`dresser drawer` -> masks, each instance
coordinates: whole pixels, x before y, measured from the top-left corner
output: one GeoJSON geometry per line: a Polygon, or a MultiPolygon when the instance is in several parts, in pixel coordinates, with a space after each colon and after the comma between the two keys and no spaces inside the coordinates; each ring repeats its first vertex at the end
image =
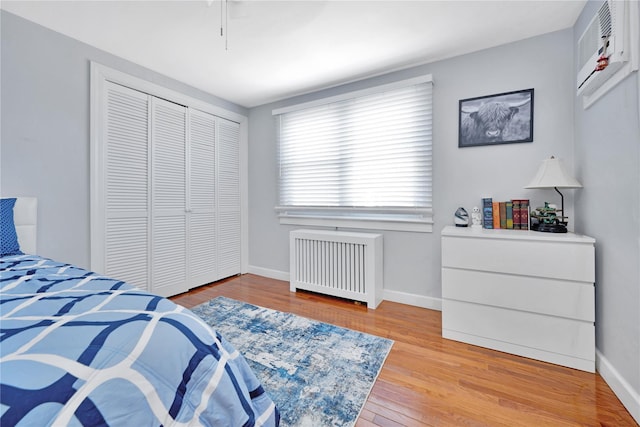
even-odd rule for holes
{"type": "Polygon", "coordinates": [[[442,298],[531,312],[592,322],[595,320],[595,291],[593,283],[557,280],[505,274],[446,268],[442,267],[442,298]]]}
{"type": "Polygon", "coordinates": [[[442,315],[443,334],[446,338],[447,331],[459,332],[489,340],[494,344],[490,347],[500,350],[509,351],[527,357],[536,357],[537,350],[590,361],[595,361],[595,329],[593,323],[534,313],[487,306],[451,300],[443,300],[442,315]],[[505,342],[519,347],[517,351],[501,347],[505,342]]]}
{"type": "Polygon", "coordinates": [[[549,242],[538,240],[526,240],[491,238],[459,237],[444,236],[442,240],[442,266],[455,268],[539,277],[589,282],[593,283],[595,279],[595,256],[593,244],[586,244],[571,242],[549,242]]]}

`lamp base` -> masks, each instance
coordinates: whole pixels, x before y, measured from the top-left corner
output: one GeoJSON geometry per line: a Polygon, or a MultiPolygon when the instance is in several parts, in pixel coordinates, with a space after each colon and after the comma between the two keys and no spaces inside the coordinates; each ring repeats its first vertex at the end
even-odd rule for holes
{"type": "Polygon", "coordinates": [[[561,233],[567,233],[566,225],[562,224],[553,224],[540,223],[531,225],[531,230],[542,232],[561,233]]]}

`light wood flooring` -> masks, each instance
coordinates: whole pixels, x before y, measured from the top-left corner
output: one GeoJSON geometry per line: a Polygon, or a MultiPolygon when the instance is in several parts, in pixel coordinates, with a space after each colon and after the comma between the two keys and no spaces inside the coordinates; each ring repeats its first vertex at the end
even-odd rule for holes
{"type": "Polygon", "coordinates": [[[366,306],[343,300],[305,292],[290,293],[288,282],[247,274],[192,290],[170,299],[189,308],[219,295],[388,338],[395,342],[358,420],[356,426],[558,426],[602,426],[617,427],[638,426],[600,376],[441,338],[441,312],[385,301],[375,310],[367,310],[366,306]]]}

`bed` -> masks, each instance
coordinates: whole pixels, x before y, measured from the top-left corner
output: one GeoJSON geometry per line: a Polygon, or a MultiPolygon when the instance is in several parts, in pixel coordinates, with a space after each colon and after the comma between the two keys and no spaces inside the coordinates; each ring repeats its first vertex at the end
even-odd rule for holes
{"type": "Polygon", "coordinates": [[[139,290],[128,284],[78,267],[22,252],[35,252],[35,199],[2,199],[2,254],[0,261],[0,425],[5,426],[68,426],[277,426],[279,422],[278,410],[242,357],[229,343],[190,311],[162,297],[139,290]]]}

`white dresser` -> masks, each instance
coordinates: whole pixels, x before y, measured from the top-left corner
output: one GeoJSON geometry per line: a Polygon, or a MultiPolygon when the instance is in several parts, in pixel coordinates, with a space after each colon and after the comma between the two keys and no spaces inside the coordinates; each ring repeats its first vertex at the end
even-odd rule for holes
{"type": "Polygon", "coordinates": [[[443,337],[591,372],[595,372],[595,266],[595,239],[571,233],[558,234],[519,230],[494,230],[448,226],[442,230],[442,331],[443,337]]]}

